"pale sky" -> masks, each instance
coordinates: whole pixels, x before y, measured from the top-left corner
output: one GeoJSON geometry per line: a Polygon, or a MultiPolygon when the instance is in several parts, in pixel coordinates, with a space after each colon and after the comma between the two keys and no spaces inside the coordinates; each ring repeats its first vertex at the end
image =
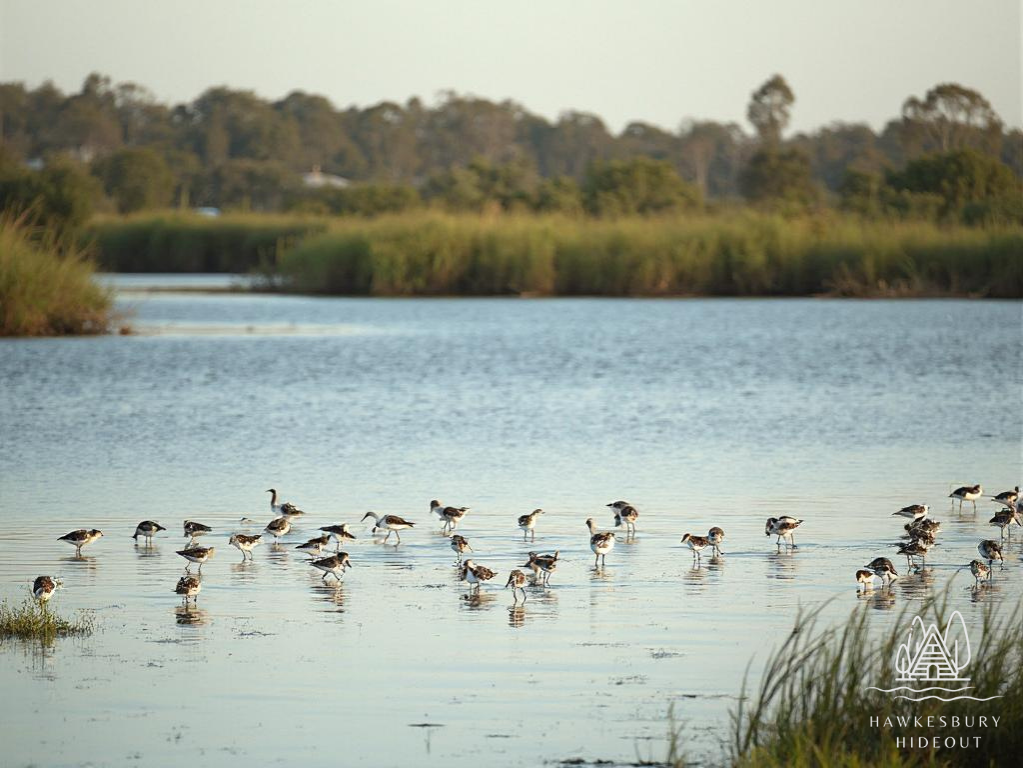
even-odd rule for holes
{"type": "Polygon", "coordinates": [[[64,91],[76,91],[91,70],[147,86],[163,102],[189,101],[214,84],[247,89],[274,100],[295,89],[325,95],[339,108],[418,96],[431,105],[444,89],[499,100],[508,98],[552,120],[569,108],[599,115],[615,133],[634,119],[675,131],[686,118],[745,122],[749,94],[776,71],[785,76],[796,94],[791,130],[809,131],[834,121],[867,122],[877,130],[899,113],[902,101],[941,82],[957,82],[982,92],[1009,126],[1022,126],[1022,13],[1020,0],[860,0],[851,3],[834,0],[520,0],[366,0],[358,3],[345,0],[174,0],[0,0],[0,81],[23,81],[33,88],[48,78],[64,91]]]}

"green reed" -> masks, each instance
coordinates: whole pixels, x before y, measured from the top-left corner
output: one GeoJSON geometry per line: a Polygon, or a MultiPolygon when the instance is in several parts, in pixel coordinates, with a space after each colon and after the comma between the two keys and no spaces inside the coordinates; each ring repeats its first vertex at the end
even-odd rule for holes
{"type": "Polygon", "coordinates": [[[7,639],[38,640],[44,643],[50,643],[59,637],[90,635],[95,629],[95,619],[87,614],[81,614],[73,619],[67,619],[55,613],[45,604],[40,605],[35,600],[26,599],[20,606],[10,606],[6,600],[0,602],[0,642],[7,639]]]}
{"type": "Polygon", "coordinates": [[[871,630],[868,611],[859,608],[839,627],[818,629],[818,612],[799,614],[789,637],[768,657],[761,682],[755,690],[745,688],[732,715],[732,733],[728,763],[739,768],[900,766],[971,767],[1004,765],[1019,758],[1022,748],[1022,607],[989,602],[984,608],[980,637],[972,637],[972,659],[964,674],[971,678],[972,695],[982,698],[999,694],[1003,697],[982,703],[965,699],[949,703],[932,699],[916,702],[896,698],[868,687],[891,688],[897,685],[892,661],[898,645],[904,641],[914,613],[943,629],[949,610],[943,598],[907,606],[895,619],[891,629],[880,636],[871,630]],[[891,730],[872,725],[872,718],[883,724],[885,719],[941,717],[977,718],[982,715],[990,718],[988,728],[918,728],[897,726],[891,730]],[[897,748],[895,736],[971,737],[971,748],[897,748]],[[991,715],[1000,717],[998,728],[991,727],[991,715]]]}
{"type": "Polygon", "coordinates": [[[30,226],[25,218],[3,213],[0,217],[0,336],[38,336],[76,334],[91,334],[107,332],[116,319],[112,314],[112,294],[94,281],[95,266],[82,249],[69,239],[60,237],[50,230],[30,226]]]}

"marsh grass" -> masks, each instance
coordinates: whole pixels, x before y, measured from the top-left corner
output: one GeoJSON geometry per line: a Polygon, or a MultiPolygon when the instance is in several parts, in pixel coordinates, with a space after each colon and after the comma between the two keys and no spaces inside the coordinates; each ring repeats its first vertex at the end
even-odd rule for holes
{"type": "Polygon", "coordinates": [[[760,685],[753,691],[744,690],[732,715],[732,735],[728,762],[740,768],[810,767],[909,766],[1002,766],[1020,759],[1022,744],[1022,606],[986,604],[980,633],[972,637],[972,660],[965,673],[971,679],[972,695],[982,698],[1001,694],[1002,698],[982,703],[964,699],[951,704],[932,699],[916,702],[893,697],[868,687],[893,688],[895,675],[892,660],[915,614],[944,628],[948,610],[942,598],[906,607],[896,618],[892,628],[880,637],[871,630],[868,612],[858,609],[839,627],[819,629],[819,612],[800,614],[785,642],[769,656],[760,685]],[[999,716],[999,728],[913,728],[913,718],[952,716],[971,718],[999,716]],[[971,737],[971,748],[896,748],[896,736],[971,737]],[[871,717],[898,723],[897,717],[910,718],[911,726],[890,729],[871,724],[871,717]]]}
{"type": "Polygon", "coordinates": [[[35,600],[26,599],[20,606],[10,606],[6,600],[0,603],[0,641],[10,639],[37,640],[44,644],[48,644],[60,637],[91,635],[95,628],[95,619],[87,614],[80,614],[73,619],[67,619],[57,614],[45,605],[39,605],[35,600]]]}
{"type": "Polygon", "coordinates": [[[94,281],[95,267],[84,251],[68,238],[59,236],[49,229],[32,227],[25,216],[0,214],[0,336],[45,336],[75,334],[93,334],[107,332],[116,319],[112,311],[113,298],[110,292],[94,281]]]}

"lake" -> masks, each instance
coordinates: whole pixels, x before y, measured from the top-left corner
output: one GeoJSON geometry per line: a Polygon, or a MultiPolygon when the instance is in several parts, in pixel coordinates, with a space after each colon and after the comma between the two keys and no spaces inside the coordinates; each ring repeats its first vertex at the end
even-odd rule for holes
{"type": "MultiPolygon", "coordinates": [[[[881,631],[904,606],[946,586],[971,629],[986,601],[1021,597],[1020,528],[992,587],[979,595],[964,567],[982,538],[999,538],[987,522],[998,506],[983,498],[976,515],[951,513],[947,495],[955,486],[980,483],[992,494],[1021,485],[1021,303],[993,301],[485,299],[355,299],[208,293],[144,293],[146,278],[115,278],[136,335],[0,341],[0,597],[20,602],[37,574],[61,575],[65,586],[50,603],[57,612],[95,611],[100,631],[44,649],[8,642],[0,646],[4,765],[217,765],[530,766],[574,760],[628,763],[665,757],[669,707],[698,755],[717,756],[749,660],[755,677],[770,647],[783,639],[799,608],[823,605],[828,622],[865,609],[881,631]],[[453,555],[428,504],[433,498],[471,509],[458,529],[473,545],[473,559],[499,574],[472,599],[457,578],[453,555]],[[352,568],[339,586],[324,583],[297,547],[324,524],[353,523],[352,568]],[[894,549],[904,521],[891,513],[920,501],[944,524],[924,573],[909,575],[894,549]],[[214,526],[198,607],[185,609],[172,589],[183,570],[184,518],[214,526]],[[306,511],[279,546],[260,545],[249,564],[226,541],[233,531],[258,533],[270,519],[268,487],[306,511]],[[641,511],[634,540],[621,536],[604,569],[595,571],[585,520],[610,528],[609,502],[626,498],[641,511]],[[560,552],[562,561],[548,589],[531,586],[521,608],[501,586],[530,550],[560,552]],[[852,573],[879,554],[891,557],[903,579],[859,597],[852,573]],[[373,541],[366,511],[399,514],[417,523],[397,547],[373,541]],[[695,566],[680,537],[724,528],[723,555],[695,566]],[[764,534],[765,518],[782,514],[803,518],[793,551],[780,551],[764,534]],[[106,533],[79,558],[57,537],[82,526],[106,533]],[[152,548],[135,545],[130,535],[144,518],[166,525],[152,548]],[[543,507],[535,543],[524,542],[515,518],[543,507]]],[[[162,287],[226,287],[176,278],[162,287]]]]}

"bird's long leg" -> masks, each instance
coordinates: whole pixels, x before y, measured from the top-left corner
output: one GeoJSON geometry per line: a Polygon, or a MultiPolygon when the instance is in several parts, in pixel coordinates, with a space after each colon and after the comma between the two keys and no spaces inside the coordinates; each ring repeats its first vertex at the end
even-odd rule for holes
{"type": "Polygon", "coordinates": [[[521,589],[523,597],[523,603],[525,603],[527,599],[527,594],[524,586],[520,588],[521,589]]]}
{"type": "MultiPolygon", "coordinates": [[[[535,541],[535,529],[531,529],[531,541],[535,541]]],[[[525,540],[525,535],[524,538],[525,540]]]]}
{"type": "Polygon", "coordinates": [[[401,541],[399,532],[396,529],[395,533],[398,545],[401,541]]]}
{"type": "Polygon", "coordinates": [[[595,553],[595,569],[598,567],[599,561],[600,556],[599,555],[595,553]]]}

